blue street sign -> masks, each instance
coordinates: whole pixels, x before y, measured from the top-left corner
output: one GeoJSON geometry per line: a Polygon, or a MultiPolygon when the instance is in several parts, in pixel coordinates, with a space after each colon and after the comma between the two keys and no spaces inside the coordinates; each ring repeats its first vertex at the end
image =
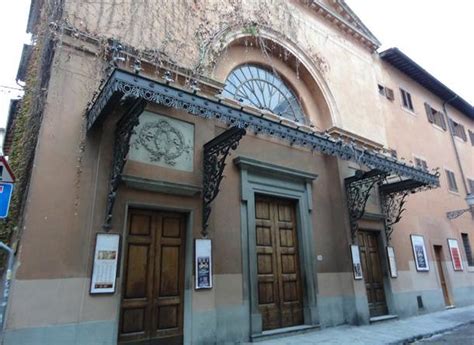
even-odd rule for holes
{"type": "Polygon", "coordinates": [[[9,183],[0,183],[0,218],[5,218],[8,216],[8,212],[10,204],[11,197],[13,189],[13,184],[9,183]]]}

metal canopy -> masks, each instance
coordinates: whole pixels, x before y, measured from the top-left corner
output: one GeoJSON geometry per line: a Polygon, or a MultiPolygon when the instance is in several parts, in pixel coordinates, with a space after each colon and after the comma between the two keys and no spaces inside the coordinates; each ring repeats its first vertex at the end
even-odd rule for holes
{"type": "Polygon", "coordinates": [[[114,70],[87,110],[87,127],[89,131],[100,123],[118,100],[125,98],[135,98],[183,110],[195,116],[222,121],[230,126],[252,130],[257,134],[262,134],[277,137],[292,144],[304,147],[346,160],[352,160],[367,166],[372,169],[377,169],[391,175],[393,174],[406,179],[411,179],[424,185],[439,186],[439,179],[438,175],[416,167],[408,165],[395,159],[352,143],[346,143],[342,140],[333,138],[326,134],[310,133],[270,119],[250,113],[242,107],[235,107],[218,98],[209,98],[195,92],[185,90],[119,69],[114,70]]]}
{"type": "Polygon", "coordinates": [[[355,175],[345,179],[345,184],[352,240],[355,244],[358,227],[358,221],[365,215],[365,208],[370,195],[374,187],[378,185],[378,190],[381,202],[381,210],[385,220],[384,224],[387,241],[389,244],[394,228],[392,227],[402,219],[402,214],[406,211],[405,206],[408,195],[418,191],[434,187],[412,179],[405,179],[395,176],[390,176],[386,173],[378,169],[373,169],[366,172],[360,170],[356,171],[355,175]],[[394,178],[396,177],[397,181],[393,182],[394,178]]]}

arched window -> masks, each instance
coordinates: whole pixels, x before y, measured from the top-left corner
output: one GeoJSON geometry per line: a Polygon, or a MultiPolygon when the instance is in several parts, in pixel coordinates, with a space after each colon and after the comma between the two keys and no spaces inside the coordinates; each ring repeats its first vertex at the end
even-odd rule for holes
{"type": "Polygon", "coordinates": [[[232,71],[227,78],[223,92],[223,96],[235,99],[245,104],[254,106],[260,109],[264,109],[283,117],[303,123],[306,122],[302,108],[295,94],[285,83],[281,78],[270,71],[255,65],[241,65],[232,71]]]}

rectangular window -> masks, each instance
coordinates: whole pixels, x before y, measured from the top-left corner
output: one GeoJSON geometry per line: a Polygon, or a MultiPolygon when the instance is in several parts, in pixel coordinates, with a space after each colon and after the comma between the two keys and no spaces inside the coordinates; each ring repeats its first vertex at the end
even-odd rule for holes
{"type": "Polygon", "coordinates": [[[474,132],[470,130],[468,130],[469,135],[472,146],[474,146],[474,132]]]}
{"type": "Polygon", "coordinates": [[[433,108],[427,103],[425,102],[424,104],[427,115],[428,121],[440,127],[445,130],[447,129],[446,123],[444,118],[444,114],[437,110],[433,108]]]}
{"type": "Polygon", "coordinates": [[[401,88],[400,89],[401,94],[402,98],[402,102],[403,106],[404,107],[412,111],[414,111],[414,109],[412,101],[411,94],[405,90],[401,88]]]}
{"type": "Polygon", "coordinates": [[[448,185],[449,190],[451,191],[458,192],[458,189],[454,173],[452,171],[446,170],[445,170],[447,175],[448,185]]]}
{"type": "Polygon", "coordinates": [[[474,266],[474,261],[471,248],[469,239],[468,234],[465,233],[461,233],[464,247],[468,264],[468,266],[474,266]]]}
{"type": "Polygon", "coordinates": [[[393,90],[380,84],[378,84],[378,91],[380,95],[384,96],[391,101],[395,100],[394,99],[394,94],[393,90]]]}
{"type": "Polygon", "coordinates": [[[464,126],[450,119],[449,121],[450,123],[450,128],[453,135],[458,137],[465,141],[467,141],[467,138],[464,126]]]}
{"type": "Polygon", "coordinates": [[[420,158],[416,157],[414,158],[415,162],[415,165],[416,167],[424,170],[428,170],[427,161],[420,158]]]}
{"type": "Polygon", "coordinates": [[[468,178],[467,180],[468,184],[468,187],[471,194],[474,194],[474,180],[468,178]]]}

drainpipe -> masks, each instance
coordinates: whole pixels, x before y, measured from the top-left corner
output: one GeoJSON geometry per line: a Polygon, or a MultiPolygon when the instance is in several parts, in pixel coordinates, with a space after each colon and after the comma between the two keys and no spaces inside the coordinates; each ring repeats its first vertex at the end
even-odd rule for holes
{"type": "Polygon", "coordinates": [[[14,251],[9,247],[2,242],[0,242],[0,248],[8,252],[8,262],[7,269],[5,277],[3,284],[3,293],[1,298],[0,307],[0,338],[2,344],[3,342],[5,320],[5,317],[7,306],[9,294],[11,278],[13,269],[14,257],[14,251]]]}
{"type": "Polygon", "coordinates": [[[446,107],[447,105],[448,104],[458,98],[458,95],[455,95],[455,96],[448,100],[444,102],[442,108],[443,106],[444,117],[447,124],[448,130],[455,153],[456,158],[461,174],[463,184],[466,195],[466,196],[470,194],[468,189],[466,180],[461,162],[455,140],[454,135],[452,131],[446,107]]]}

